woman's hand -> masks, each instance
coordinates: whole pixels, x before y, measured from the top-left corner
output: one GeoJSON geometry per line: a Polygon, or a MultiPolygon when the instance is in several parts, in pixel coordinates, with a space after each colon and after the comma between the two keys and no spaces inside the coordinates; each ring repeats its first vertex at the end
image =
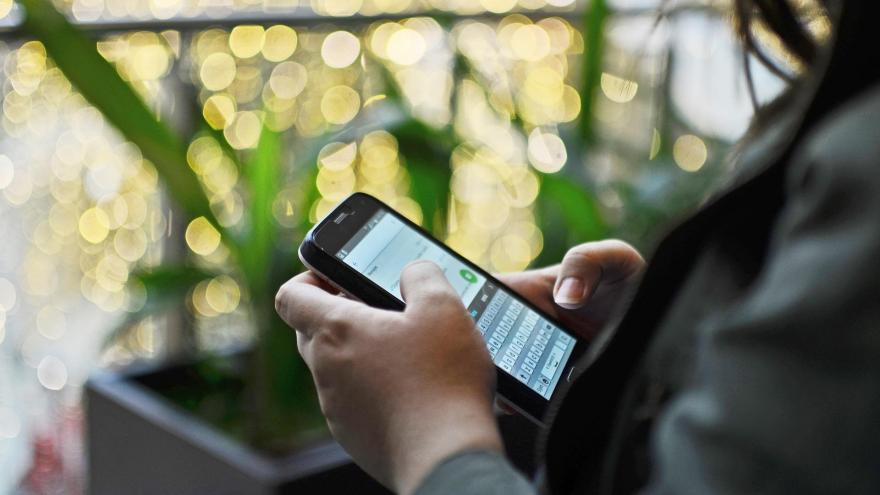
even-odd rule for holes
{"type": "Polygon", "coordinates": [[[617,240],[604,240],[580,244],[570,249],[559,265],[529,271],[499,275],[500,280],[545,311],[554,316],[568,328],[587,339],[592,338],[606,323],[625,292],[636,281],[643,270],[645,262],[636,250],[627,243],[617,240]]]}
{"type": "Polygon", "coordinates": [[[401,275],[401,290],[407,304],[405,312],[379,310],[341,296],[310,272],[300,274],[283,285],[276,296],[276,308],[280,316],[297,331],[298,347],[314,378],[322,410],[333,435],[360,466],[383,483],[401,493],[411,493],[435,465],[451,454],[473,448],[501,450],[501,442],[492,410],[495,372],[484,342],[458,296],[435,264],[423,261],[410,264],[401,275]]]}

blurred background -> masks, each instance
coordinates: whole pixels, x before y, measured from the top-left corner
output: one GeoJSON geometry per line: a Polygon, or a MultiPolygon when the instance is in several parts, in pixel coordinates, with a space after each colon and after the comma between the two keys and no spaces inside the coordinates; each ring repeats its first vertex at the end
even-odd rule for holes
{"type": "MultiPolygon", "coordinates": [[[[445,239],[451,246],[489,270],[503,272],[556,262],[572,243],[609,236],[621,237],[647,252],[670,223],[698,205],[730,172],[727,159],[747,125],[753,110],[727,2],[634,0],[65,0],[53,2],[162,124],[142,123],[136,99],[118,97],[117,85],[73,50],[64,29],[26,24],[26,10],[41,3],[0,0],[0,237],[0,493],[80,493],[86,484],[83,387],[92,372],[249,347],[261,338],[260,298],[271,298],[273,284],[298,270],[294,250],[306,228],[352,191],[369,191],[445,239]],[[172,157],[150,147],[150,136],[180,152],[172,157]],[[246,258],[266,252],[271,263],[246,258]]],[[[766,101],[783,88],[782,81],[752,61],[757,100],[766,101]]]]}

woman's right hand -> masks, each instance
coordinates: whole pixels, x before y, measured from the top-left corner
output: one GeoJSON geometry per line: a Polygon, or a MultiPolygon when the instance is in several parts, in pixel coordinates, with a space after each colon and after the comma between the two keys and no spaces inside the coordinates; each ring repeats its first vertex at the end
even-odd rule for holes
{"type": "Polygon", "coordinates": [[[546,312],[554,316],[569,329],[588,340],[594,337],[610,318],[621,297],[638,279],[644,268],[645,262],[639,253],[627,243],[617,240],[605,240],[580,244],[570,249],[558,265],[516,273],[503,274],[498,276],[501,281],[546,312]]]}

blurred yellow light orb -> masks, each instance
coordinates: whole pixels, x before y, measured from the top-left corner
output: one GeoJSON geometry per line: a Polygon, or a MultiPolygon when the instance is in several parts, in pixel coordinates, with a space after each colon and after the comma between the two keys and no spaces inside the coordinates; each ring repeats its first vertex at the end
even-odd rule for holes
{"type": "Polygon", "coordinates": [[[14,178],[14,166],[11,160],[4,154],[0,154],[0,189],[4,189],[11,183],[14,178]]]}
{"type": "Polygon", "coordinates": [[[316,180],[316,187],[325,200],[338,201],[343,199],[354,191],[356,183],[356,176],[351,168],[347,168],[340,171],[333,171],[326,169],[321,169],[316,180]]]}
{"type": "Polygon", "coordinates": [[[326,65],[333,68],[345,68],[352,64],[358,57],[360,53],[360,42],[358,38],[351,33],[346,31],[337,31],[330,34],[324,39],[321,49],[321,56],[326,65]]]}
{"type": "Polygon", "coordinates": [[[95,278],[99,285],[105,290],[109,292],[119,292],[123,291],[129,276],[128,264],[120,258],[109,253],[108,255],[101,258],[95,268],[95,278]]]}
{"type": "Polygon", "coordinates": [[[550,52],[550,39],[546,31],[541,26],[530,24],[526,24],[515,30],[510,41],[513,53],[520,59],[532,62],[538,61],[547,56],[550,52]]]}
{"type": "Polygon", "coordinates": [[[225,275],[221,275],[209,281],[205,288],[205,299],[208,305],[215,311],[219,313],[229,313],[235,310],[238,306],[240,299],[240,290],[236,281],[230,277],[225,275]]]}
{"type": "Polygon", "coordinates": [[[208,98],[205,103],[203,109],[203,115],[207,123],[214,129],[224,129],[234,117],[236,109],[235,101],[229,95],[223,94],[215,94],[208,98]]]}
{"type": "Polygon", "coordinates": [[[528,155],[531,162],[535,169],[545,173],[553,173],[558,171],[565,165],[567,158],[567,152],[564,143],[560,137],[552,133],[548,133],[542,132],[540,128],[536,128],[529,134],[528,141],[528,155]]]}
{"type": "Polygon", "coordinates": [[[337,17],[348,17],[357,13],[363,5],[363,0],[311,0],[311,8],[317,13],[337,17]]]}
{"type": "Polygon", "coordinates": [[[217,315],[217,312],[208,304],[206,296],[206,290],[208,282],[202,281],[196,285],[191,294],[191,300],[193,308],[198,315],[206,317],[212,317],[217,315]]]}
{"type": "Polygon", "coordinates": [[[541,27],[548,35],[550,42],[550,52],[556,54],[563,53],[568,49],[572,42],[572,36],[571,29],[567,23],[561,19],[553,17],[539,20],[536,24],[541,27]]]}
{"type": "Polygon", "coordinates": [[[412,4],[412,0],[373,0],[372,2],[375,6],[378,12],[383,13],[398,13],[403,11],[406,9],[412,4]]]}
{"type": "Polygon", "coordinates": [[[148,242],[146,235],[141,229],[123,229],[116,230],[113,243],[115,251],[119,257],[129,262],[134,262],[139,260],[145,253],[147,248],[148,242]]]}
{"type": "Polygon", "coordinates": [[[500,197],[496,196],[491,202],[481,204],[471,205],[466,209],[467,219],[477,228],[489,231],[494,231],[504,226],[510,217],[511,210],[509,204],[500,197]]]}
{"type": "Polygon", "coordinates": [[[236,66],[235,61],[231,55],[221,52],[209,55],[202,64],[200,71],[200,78],[206,89],[213,91],[218,91],[226,88],[232,83],[236,75],[236,66]]]}
{"type": "Polygon", "coordinates": [[[334,124],[344,124],[352,120],[358,113],[360,106],[360,98],[357,92],[350,87],[341,85],[330,88],[326,91],[321,100],[321,113],[328,122],[334,124]]]}
{"type": "Polygon", "coordinates": [[[708,150],[703,140],[694,135],[687,134],[679,137],[673,144],[673,158],[677,165],[683,170],[690,172],[695,172],[701,169],[705,163],[708,157],[708,150]]]}
{"type": "Polygon", "coordinates": [[[558,103],[563,98],[565,90],[565,86],[562,75],[548,67],[539,67],[529,71],[523,84],[523,89],[526,95],[537,103],[545,105],[552,105],[558,103]]]}
{"type": "Polygon", "coordinates": [[[357,155],[357,145],[353,142],[348,144],[339,142],[335,142],[327,145],[319,151],[318,160],[318,164],[323,167],[330,170],[337,171],[342,170],[352,165],[357,155]]]}
{"type": "Polygon", "coordinates": [[[260,118],[256,112],[248,111],[239,112],[233,123],[224,131],[224,135],[231,146],[236,149],[246,149],[255,147],[259,140],[262,128],[262,123],[260,118]]]}
{"type": "Polygon", "coordinates": [[[538,180],[533,172],[523,166],[513,173],[504,190],[507,193],[506,198],[513,207],[528,207],[536,200],[540,188],[538,180]]]}
{"type": "Polygon", "coordinates": [[[570,122],[577,118],[580,112],[581,106],[581,101],[580,96],[576,89],[566,84],[563,89],[561,114],[558,116],[560,122],[570,122]]]}
{"type": "Polygon", "coordinates": [[[110,221],[105,212],[98,208],[93,207],[87,210],[80,216],[78,224],[80,235],[87,241],[93,244],[101,243],[107,237],[109,230],[110,221]]]}
{"type": "Polygon", "coordinates": [[[229,46],[231,51],[236,57],[243,58],[250,58],[260,53],[264,46],[265,38],[265,31],[262,26],[254,25],[245,25],[243,26],[236,26],[231,32],[229,36],[229,46]]]}
{"type": "Polygon", "coordinates": [[[497,173],[489,166],[476,162],[470,162],[456,167],[453,172],[450,184],[451,191],[460,202],[472,204],[479,204],[491,202],[494,198],[495,191],[499,180],[497,173]]]}
{"type": "Polygon", "coordinates": [[[139,32],[133,34],[129,39],[129,52],[128,65],[136,77],[141,80],[153,80],[161,78],[168,70],[171,64],[170,55],[164,42],[156,33],[139,32]]]}
{"type": "Polygon", "coordinates": [[[13,0],[0,0],[0,19],[8,15],[12,8],[14,4],[13,0]]]}
{"type": "Polygon", "coordinates": [[[53,391],[61,390],[66,385],[68,378],[68,371],[66,366],[59,358],[50,355],[43,358],[40,362],[37,368],[37,374],[38,380],[43,387],[53,391]]]}
{"type": "Polygon", "coordinates": [[[622,78],[606,73],[602,73],[600,77],[600,86],[606,97],[617,103],[625,103],[631,101],[636,95],[638,88],[638,83],[634,81],[622,78]]]}
{"type": "Polygon", "coordinates": [[[412,29],[404,28],[393,33],[389,38],[386,51],[387,58],[400,65],[412,65],[420,61],[424,56],[426,49],[426,44],[423,36],[419,32],[412,29]]]}
{"type": "Polygon", "coordinates": [[[186,229],[185,236],[186,243],[194,253],[204,256],[210,255],[219,247],[221,238],[220,234],[208,220],[204,217],[198,217],[189,223],[186,229]]]}
{"type": "Polygon", "coordinates": [[[546,4],[556,7],[566,7],[573,4],[575,0],[546,0],[546,4]]]}
{"type": "Polygon", "coordinates": [[[516,4],[518,0],[480,0],[480,4],[488,11],[494,13],[504,13],[510,11],[516,4]]]}
{"type": "Polygon", "coordinates": [[[404,29],[401,25],[395,22],[385,22],[374,29],[371,34],[369,40],[369,48],[377,55],[384,58],[387,58],[387,52],[388,42],[393,34],[400,30],[404,29]]]}
{"type": "Polygon", "coordinates": [[[263,57],[267,60],[273,62],[280,62],[292,56],[297,47],[298,39],[296,31],[292,28],[282,25],[275,25],[266,30],[265,35],[265,42],[262,49],[263,57]]]}
{"type": "Polygon", "coordinates": [[[269,80],[269,85],[273,93],[280,98],[289,99],[295,98],[303,91],[307,84],[308,80],[308,71],[304,66],[296,62],[290,61],[278,64],[272,71],[269,80]]]}
{"type": "Polygon", "coordinates": [[[512,234],[507,234],[496,240],[492,245],[490,253],[490,259],[495,270],[502,272],[520,271],[527,267],[531,259],[532,249],[528,242],[522,237],[512,234]]]}
{"type": "Polygon", "coordinates": [[[135,333],[135,338],[138,345],[149,354],[155,353],[155,335],[156,331],[155,326],[147,323],[146,321],[137,326],[135,333]]]}

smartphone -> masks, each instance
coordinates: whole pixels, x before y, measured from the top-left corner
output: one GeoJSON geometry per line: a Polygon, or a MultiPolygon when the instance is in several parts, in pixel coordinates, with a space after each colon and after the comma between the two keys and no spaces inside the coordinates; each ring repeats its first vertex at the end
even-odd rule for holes
{"type": "Polygon", "coordinates": [[[307,267],[340,291],[369,305],[385,309],[402,310],[406,307],[400,291],[400,276],[404,267],[412,261],[423,259],[435,262],[458,293],[484,339],[498,373],[497,392],[507,404],[540,425],[548,405],[560,388],[560,383],[571,379],[573,364],[586,348],[586,343],[564,329],[559,323],[487,273],[376,198],[363,193],[355,193],[343,201],[309,231],[299,249],[299,257],[307,267]]]}

